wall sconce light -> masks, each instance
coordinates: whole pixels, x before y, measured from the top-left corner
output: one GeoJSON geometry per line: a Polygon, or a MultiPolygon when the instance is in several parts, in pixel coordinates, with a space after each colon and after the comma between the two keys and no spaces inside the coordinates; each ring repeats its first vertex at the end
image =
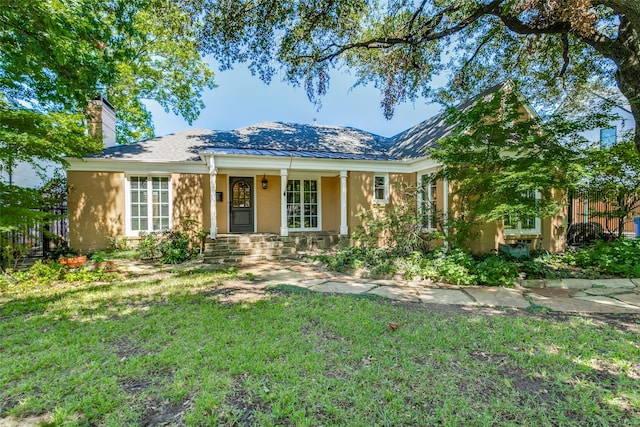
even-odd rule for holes
{"type": "Polygon", "coordinates": [[[261,180],[262,188],[262,189],[266,190],[268,186],[268,180],[266,178],[266,173],[261,180]]]}

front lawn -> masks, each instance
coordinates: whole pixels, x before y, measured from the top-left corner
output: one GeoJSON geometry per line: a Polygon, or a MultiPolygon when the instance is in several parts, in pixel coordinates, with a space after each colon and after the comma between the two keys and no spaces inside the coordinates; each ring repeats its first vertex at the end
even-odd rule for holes
{"type": "MultiPolygon", "coordinates": [[[[286,287],[271,288],[259,302],[222,303],[218,298],[237,291],[242,274],[193,270],[159,274],[104,283],[5,284],[0,295],[0,421],[38,416],[54,425],[348,425],[361,426],[452,425],[478,426],[509,425],[638,425],[640,414],[640,337],[637,317],[586,317],[514,312],[500,313],[425,305],[403,305],[388,301],[298,292],[286,287]]],[[[258,284],[261,277],[244,277],[258,284]]]]}

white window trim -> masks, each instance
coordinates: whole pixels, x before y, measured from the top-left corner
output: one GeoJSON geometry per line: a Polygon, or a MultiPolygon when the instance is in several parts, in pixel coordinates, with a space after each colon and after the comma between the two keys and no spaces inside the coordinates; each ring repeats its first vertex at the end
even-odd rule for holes
{"type": "MultiPolygon", "coordinates": [[[[431,206],[427,214],[427,227],[423,227],[422,230],[424,232],[433,232],[438,230],[435,224],[432,224],[432,214],[431,210],[433,207],[433,202],[432,204],[433,196],[432,192],[431,179],[426,189],[427,202],[428,200],[431,206]]],[[[434,173],[422,173],[418,175],[418,180],[419,190],[417,196],[418,209],[418,214],[422,216],[425,202],[423,198],[424,191],[423,193],[422,183],[423,177],[428,176],[433,178],[434,173]]]]}
{"type": "MultiPolygon", "coordinates": [[[[173,229],[173,202],[172,179],[170,174],[141,174],[131,173],[126,175],[125,180],[125,232],[127,237],[138,237],[141,232],[149,232],[150,230],[146,230],[135,231],[131,229],[131,183],[130,178],[139,177],[147,178],[147,198],[148,196],[147,204],[150,205],[152,196],[152,178],[157,178],[161,177],[168,178],[169,222],[169,229],[173,229]]],[[[148,209],[148,215],[149,219],[148,224],[152,225],[152,209],[148,209]]]]}
{"type": "MultiPolygon", "coordinates": [[[[503,232],[505,236],[531,235],[541,235],[541,218],[537,216],[534,220],[535,222],[535,228],[531,229],[520,229],[522,228],[514,229],[508,229],[504,228],[504,220],[503,223],[503,232]]],[[[538,200],[542,197],[539,191],[535,191],[534,197],[538,200]]]]}
{"type": "MultiPolygon", "coordinates": [[[[303,184],[304,180],[313,180],[317,182],[318,204],[317,202],[318,210],[318,227],[304,227],[296,228],[288,227],[288,230],[293,232],[308,231],[322,231],[322,202],[321,179],[318,175],[307,176],[303,176],[297,175],[287,177],[287,187],[289,180],[297,180],[301,181],[301,188],[303,188],[303,184]]],[[[303,204],[303,195],[304,191],[302,191],[301,200],[303,204]]],[[[288,223],[288,215],[287,217],[287,225],[288,223]]],[[[284,196],[286,200],[286,193],[284,196]]]]}
{"type": "Polygon", "coordinates": [[[373,198],[373,204],[389,204],[389,173],[374,173],[373,176],[372,186],[373,198]],[[384,199],[376,199],[376,189],[375,182],[377,177],[382,177],[384,180],[384,199]]]}

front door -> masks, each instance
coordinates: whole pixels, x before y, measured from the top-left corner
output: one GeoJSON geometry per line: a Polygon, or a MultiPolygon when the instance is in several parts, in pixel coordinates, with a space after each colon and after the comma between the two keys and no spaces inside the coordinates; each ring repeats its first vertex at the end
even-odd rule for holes
{"type": "Polygon", "coordinates": [[[243,233],[254,233],[254,217],[253,194],[253,185],[254,179],[251,177],[230,177],[230,232],[243,233]]]}

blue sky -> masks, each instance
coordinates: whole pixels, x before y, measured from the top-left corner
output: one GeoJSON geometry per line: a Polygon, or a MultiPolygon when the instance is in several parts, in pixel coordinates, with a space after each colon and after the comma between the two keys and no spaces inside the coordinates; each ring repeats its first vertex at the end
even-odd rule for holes
{"type": "MultiPolygon", "coordinates": [[[[380,107],[381,93],[372,86],[359,86],[351,89],[355,81],[354,77],[334,70],[327,95],[323,99],[320,111],[309,101],[303,88],[295,88],[281,81],[280,76],[275,76],[269,86],[256,77],[252,76],[245,66],[240,65],[234,69],[222,72],[216,72],[216,82],[219,86],[205,92],[203,97],[206,107],[191,127],[196,128],[220,130],[229,130],[266,121],[275,121],[311,124],[316,117],[318,124],[327,125],[350,126],[384,136],[392,136],[436,114],[442,108],[437,104],[430,104],[424,99],[402,104],[398,107],[392,120],[385,120],[380,107]]],[[[152,113],[157,136],[186,130],[190,127],[183,119],[171,113],[165,113],[159,105],[150,101],[147,105],[152,113]]]]}

